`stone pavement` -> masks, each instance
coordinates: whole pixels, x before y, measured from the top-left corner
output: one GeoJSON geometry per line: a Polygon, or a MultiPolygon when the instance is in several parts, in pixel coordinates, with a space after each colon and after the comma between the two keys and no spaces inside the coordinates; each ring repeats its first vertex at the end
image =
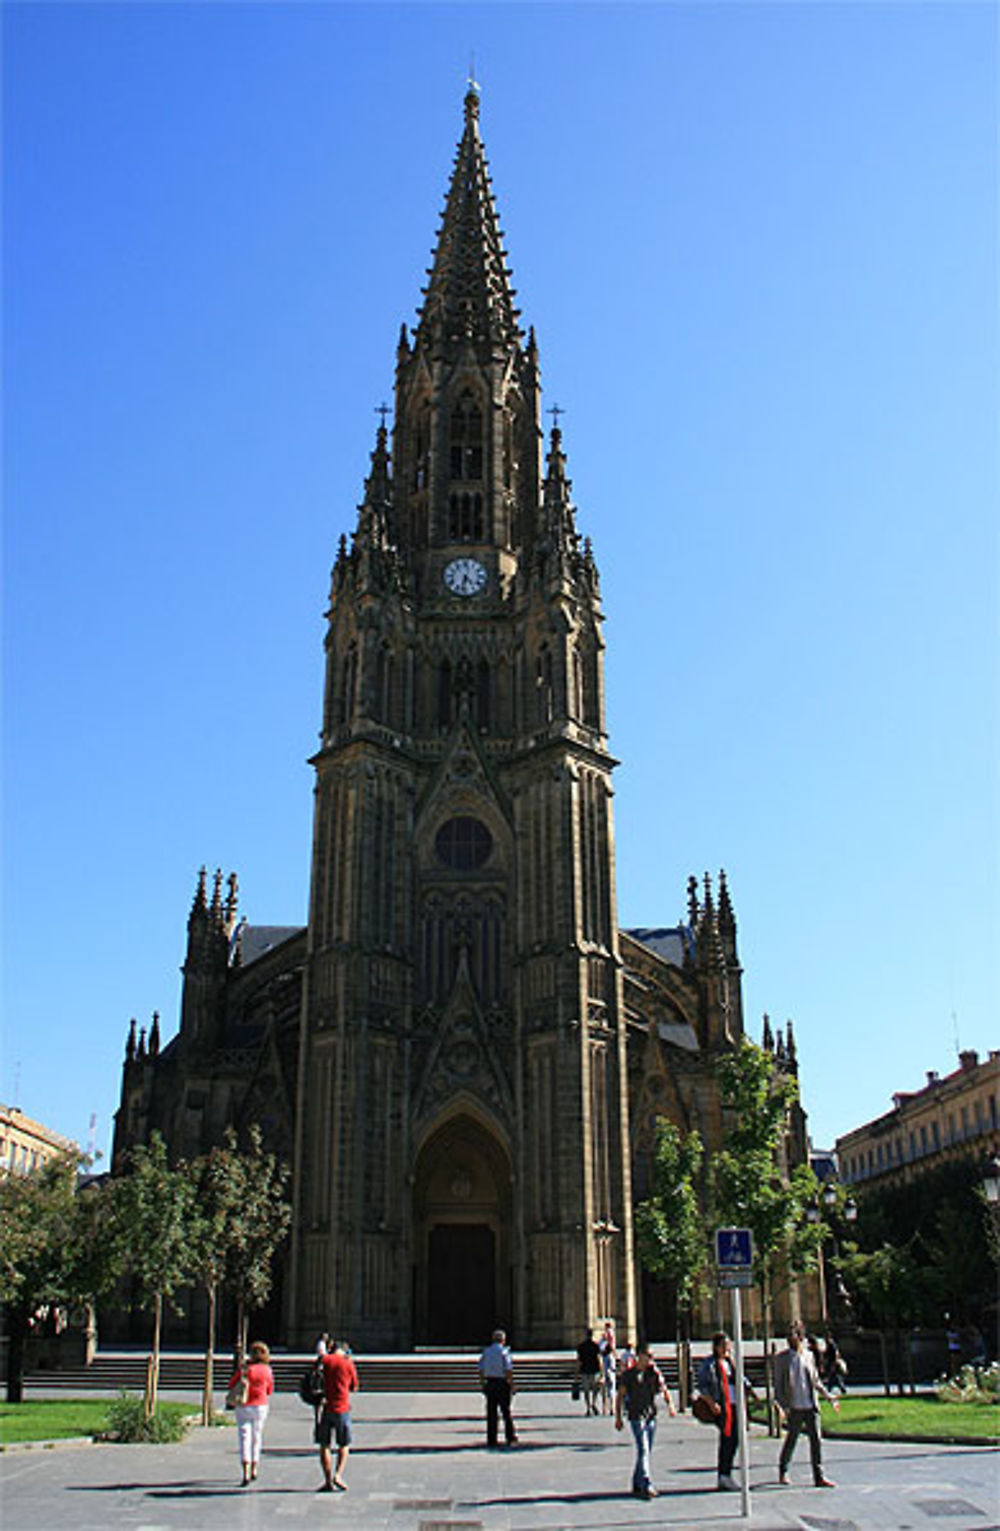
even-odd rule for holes
{"type": "MultiPolygon", "coordinates": [[[[234,1429],[194,1430],[184,1445],[159,1447],[69,1445],[56,1449],[12,1450],[0,1456],[0,1526],[6,1531],[274,1531],[293,1525],[402,1531],[553,1531],[557,1528],[698,1527],[736,1531],[742,1524],[739,1495],[715,1492],[715,1431],[689,1419],[660,1418],[653,1463],[660,1496],[647,1504],[629,1495],[633,1450],[630,1433],[616,1434],[609,1418],[586,1418],[568,1396],[532,1392],[514,1398],[519,1444],[487,1451],[479,1394],[359,1393],[355,1411],[355,1446],[347,1467],[347,1494],[316,1494],[321,1479],[308,1410],[294,1395],[278,1394],[268,1420],[260,1479],[246,1490],[240,1488],[234,1429]]],[[[799,1441],[788,1489],[777,1485],[776,1442],[756,1433],[751,1444],[752,1526],[758,1531],[1000,1531],[1000,1454],[987,1448],[827,1442],[823,1464],[839,1486],[829,1492],[812,1489],[806,1441],[799,1441]]]]}

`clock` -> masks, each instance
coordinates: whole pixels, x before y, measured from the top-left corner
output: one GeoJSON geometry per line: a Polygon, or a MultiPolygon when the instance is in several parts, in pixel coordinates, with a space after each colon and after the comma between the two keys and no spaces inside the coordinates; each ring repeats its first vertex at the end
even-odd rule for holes
{"type": "Polygon", "coordinates": [[[467,597],[480,593],[485,587],[487,580],[487,571],[484,565],[473,557],[461,557],[451,561],[445,566],[443,575],[446,586],[454,594],[467,597]]]}

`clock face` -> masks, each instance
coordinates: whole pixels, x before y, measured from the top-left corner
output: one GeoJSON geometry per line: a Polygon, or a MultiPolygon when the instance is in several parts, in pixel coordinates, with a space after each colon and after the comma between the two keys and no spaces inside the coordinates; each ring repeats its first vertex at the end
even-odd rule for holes
{"type": "Polygon", "coordinates": [[[462,596],[471,596],[480,593],[486,585],[487,573],[485,566],[473,557],[461,557],[453,560],[447,564],[444,570],[444,582],[452,593],[462,596]]]}

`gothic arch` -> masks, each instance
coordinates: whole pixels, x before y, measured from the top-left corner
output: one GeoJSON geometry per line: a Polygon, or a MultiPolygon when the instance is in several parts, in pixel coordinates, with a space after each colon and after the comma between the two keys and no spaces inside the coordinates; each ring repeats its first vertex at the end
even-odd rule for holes
{"type": "Polygon", "coordinates": [[[512,1279],[512,1160],[507,1140],[495,1120],[471,1097],[460,1096],[423,1133],[413,1156],[413,1190],[415,1341],[434,1344],[483,1344],[495,1325],[511,1323],[512,1279]]]}

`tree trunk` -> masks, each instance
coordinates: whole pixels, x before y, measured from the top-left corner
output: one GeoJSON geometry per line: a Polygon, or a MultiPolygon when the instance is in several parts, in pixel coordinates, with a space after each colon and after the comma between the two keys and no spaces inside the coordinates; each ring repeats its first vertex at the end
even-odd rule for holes
{"type": "Polygon", "coordinates": [[[25,1360],[25,1345],[28,1329],[28,1309],[20,1305],[7,1310],[8,1343],[6,1400],[11,1404],[20,1404],[23,1400],[25,1360]]]}
{"type": "Polygon", "coordinates": [[[242,1296],[237,1296],[236,1305],[236,1326],[235,1345],[236,1359],[241,1363],[246,1359],[248,1342],[249,1314],[245,1300],[242,1296]]]}
{"type": "Polygon", "coordinates": [[[144,1411],[147,1419],[155,1415],[157,1404],[162,1308],[162,1294],[157,1293],[154,1298],[154,1327],[152,1356],[149,1370],[144,1411]]]}
{"type": "Polygon", "coordinates": [[[891,1397],[891,1384],[886,1336],[884,1329],[880,1328],[878,1332],[880,1345],[884,1393],[886,1397],[891,1397]]]}
{"type": "Polygon", "coordinates": [[[765,1394],[768,1431],[770,1436],[781,1435],[774,1399],[773,1374],[773,1360],[771,1348],[772,1323],[770,1285],[766,1272],[760,1280],[759,1287],[761,1298],[762,1325],[765,1363],[765,1394]]]}
{"type": "Polygon", "coordinates": [[[202,1423],[206,1426],[211,1425],[213,1414],[214,1354],[216,1318],[216,1286],[213,1282],[207,1285],[208,1309],[207,1336],[202,1412],[202,1423]]]}
{"type": "Polygon", "coordinates": [[[683,1412],[687,1410],[690,1404],[690,1375],[691,1371],[690,1354],[690,1307],[682,1307],[679,1312],[678,1377],[679,1409],[683,1412]]]}

